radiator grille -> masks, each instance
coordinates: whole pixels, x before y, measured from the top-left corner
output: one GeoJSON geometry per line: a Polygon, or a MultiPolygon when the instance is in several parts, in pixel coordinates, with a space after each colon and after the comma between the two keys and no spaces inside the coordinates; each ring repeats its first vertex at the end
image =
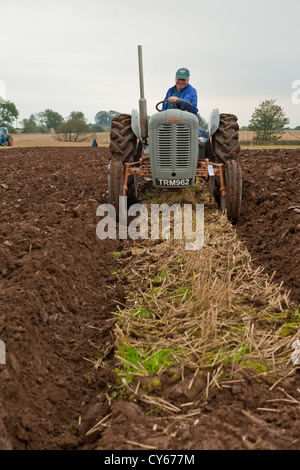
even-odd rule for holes
{"type": "Polygon", "coordinates": [[[158,127],[157,136],[158,161],[158,165],[160,169],[172,170],[172,128],[171,124],[164,124],[158,127]]]}
{"type": "Polygon", "coordinates": [[[190,154],[191,150],[190,133],[190,128],[184,125],[176,125],[176,156],[175,160],[176,168],[181,169],[188,169],[190,165],[190,154]]]}
{"type": "Polygon", "coordinates": [[[176,169],[181,170],[189,169],[190,165],[191,141],[191,136],[190,127],[183,124],[163,124],[158,127],[157,132],[157,151],[158,165],[159,169],[176,171],[176,169]]]}

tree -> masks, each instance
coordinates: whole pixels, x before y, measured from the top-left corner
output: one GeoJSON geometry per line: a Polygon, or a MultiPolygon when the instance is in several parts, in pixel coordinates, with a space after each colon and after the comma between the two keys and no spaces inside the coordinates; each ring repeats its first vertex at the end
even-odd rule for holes
{"type": "Polygon", "coordinates": [[[13,121],[18,118],[19,114],[19,112],[16,107],[14,103],[9,101],[0,104],[0,122],[1,126],[5,127],[9,127],[12,126],[13,121]]]}
{"type": "Polygon", "coordinates": [[[90,133],[90,129],[88,125],[80,119],[76,119],[72,118],[65,122],[60,124],[56,130],[56,134],[62,135],[57,139],[61,139],[66,142],[80,142],[85,140],[88,138],[87,133],[90,133]]]}
{"type": "Polygon", "coordinates": [[[293,129],[296,130],[300,130],[300,126],[297,126],[293,129]]]}
{"type": "Polygon", "coordinates": [[[86,124],[87,123],[87,119],[85,117],[83,112],[77,111],[72,111],[70,114],[69,120],[76,120],[81,121],[86,124]]]}
{"type": "Polygon", "coordinates": [[[109,112],[105,111],[100,111],[96,114],[95,119],[95,124],[101,126],[106,127],[110,127],[112,119],[120,114],[122,114],[121,113],[111,110],[109,112]]]}
{"type": "Polygon", "coordinates": [[[64,118],[57,112],[54,111],[50,109],[46,109],[45,111],[38,113],[39,124],[43,127],[44,127],[47,132],[50,132],[52,128],[53,129],[56,130],[59,125],[64,122],[64,118]]]}
{"type": "Polygon", "coordinates": [[[278,134],[280,134],[285,126],[289,123],[289,119],[285,115],[283,108],[280,106],[275,104],[275,99],[269,99],[261,102],[258,108],[256,108],[249,122],[249,130],[256,131],[256,141],[263,143],[271,142],[271,141],[275,142],[279,140],[278,134]]]}
{"type": "Polygon", "coordinates": [[[46,129],[42,126],[39,125],[39,115],[37,114],[31,114],[29,118],[27,120],[26,118],[22,120],[23,133],[46,133],[46,129]]]}

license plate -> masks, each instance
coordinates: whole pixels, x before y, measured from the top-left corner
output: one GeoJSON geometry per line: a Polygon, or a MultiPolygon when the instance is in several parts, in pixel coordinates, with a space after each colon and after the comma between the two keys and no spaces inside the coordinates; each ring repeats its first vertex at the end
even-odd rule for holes
{"type": "Polygon", "coordinates": [[[192,184],[192,179],[190,178],[186,178],[182,179],[156,179],[156,182],[157,186],[168,187],[172,188],[173,187],[180,187],[191,186],[192,184]]]}

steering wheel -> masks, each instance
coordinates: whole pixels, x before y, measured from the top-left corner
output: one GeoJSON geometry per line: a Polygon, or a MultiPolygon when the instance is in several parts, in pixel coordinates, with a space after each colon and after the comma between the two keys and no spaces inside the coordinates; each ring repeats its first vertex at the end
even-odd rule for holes
{"type": "MultiPolygon", "coordinates": [[[[190,107],[186,110],[188,111],[193,108],[192,104],[187,101],[179,99],[177,99],[177,101],[173,103],[173,108],[171,109],[175,109],[175,105],[177,104],[184,103],[188,105],[190,107]]],[[[161,103],[168,102],[170,101],[166,100],[162,100],[156,104],[156,109],[158,112],[162,112],[163,110],[158,109],[158,107],[161,103]]]]}

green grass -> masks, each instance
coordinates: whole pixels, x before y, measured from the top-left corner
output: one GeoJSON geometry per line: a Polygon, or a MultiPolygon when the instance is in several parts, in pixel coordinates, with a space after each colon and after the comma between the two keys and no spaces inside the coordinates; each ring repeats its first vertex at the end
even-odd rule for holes
{"type": "Polygon", "coordinates": [[[116,371],[118,376],[125,379],[128,384],[133,380],[136,375],[143,375],[156,374],[164,367],[174,364],[174,359],[169,348],[159,350],[154,352],[150,350],[150,351],[143,348],[137,348],[124,344],[119,344],[118,357],[122,363],[116,371]]]}
{"type": "Polygon", "coordinates": [[[150,317],[151,314],[149,310],[141,306],[139,307],[137,307],[131,310],[131,314],[138,317],[142,318],[146,318],[150,317]]]}

